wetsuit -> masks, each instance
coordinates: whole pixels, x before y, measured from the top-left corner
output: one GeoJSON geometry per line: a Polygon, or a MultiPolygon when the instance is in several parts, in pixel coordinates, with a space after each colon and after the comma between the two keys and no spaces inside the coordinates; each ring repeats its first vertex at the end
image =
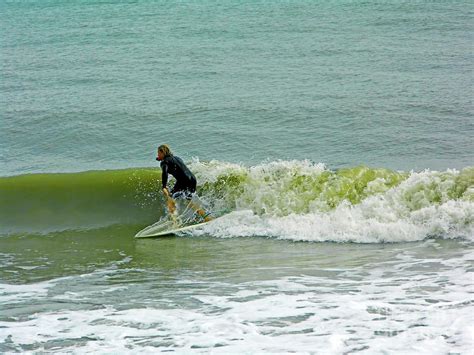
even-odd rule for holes
{"type": "Polygon", "coordinates": [[[187,198],[190,198],[191,194],[196,191],[196,186],[197,182],[195,177],[180,158],[172,155],[168,155],[163,158],[160,165],[162,170],[162,187],[166,188],[168,180],[168,173],[175,177],[176,182],[171,192],[172,195],[180,195],[177,193],[184,193],[187,198]]]}

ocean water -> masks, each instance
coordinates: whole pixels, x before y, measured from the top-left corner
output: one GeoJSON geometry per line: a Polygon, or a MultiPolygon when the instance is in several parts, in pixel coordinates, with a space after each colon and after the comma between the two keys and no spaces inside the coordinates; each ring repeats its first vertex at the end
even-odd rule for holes
{"type": "Polygon", "coordinates": [[[473,294],[474,226],[473,9],[470,1],[307,1],[196,1],[6,0],[0,2],[0,39],[0,352],[145,353],[287,353],[330,354],[362,353],[473,354],[474,342],[473,294]],[[134,240],[136,231],[167,217],[160,189],[160,170],[155,159],[157,145],[167,142],[197,176],[200,200],[219,218],[201,228],[174,237],[134,240]]]}

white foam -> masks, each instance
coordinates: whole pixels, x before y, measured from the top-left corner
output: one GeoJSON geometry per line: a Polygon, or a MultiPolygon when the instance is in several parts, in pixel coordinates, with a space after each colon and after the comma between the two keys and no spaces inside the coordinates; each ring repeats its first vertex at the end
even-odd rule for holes
{"type": "MultiPolygon", "coordinates": [[[[474,240],[474,201],[473,197],[474,179],[471,167],[460,172],[456,170],[411,172],[405,178],[403,174],[381,169],[355,168],[338,174],[327,170],[323,164],[315,164],[308,161],[279,161],[267,162],[251,167],[215,161],[204,163],[195,160],[192,166],[203,184],[219,182],[219,192],[225,195],[211,202],[215,208],[232,213],[204,228],[204,233],[220,237],[255,236],[267,236],[293,240],[371,242],[392,242],[421,240],[430,236],[440,236],[444,238],[462,238],[474,240]],[[351,195],[358,203],[352,204],[347,200],[351,195]],[[233,195],[230,201],[226,193],[233,195]],[[393,187],[395,181],[402,181],[393,187]],[[458,191],[464,191],[460,197],[458,191]]],[[[210,201],[217,196],[205,196],[210,201]]]]}
{"type": "Polygon", "coordinates": [[[332,210],[321,210],[320,201],[316,200],[310,203],[310,211],[303,213],[293,213],[281,216],[272,209],[266,209],[264,199],[268,194],[264,191],[254,191],[255,197],[250,203],[244,204],[245,198],[239,200],[242,209],[230,213],[210,223],[203,228],[192,233],[196,235],[206,234],[218,237],[266,236],[292,240],[349,242],[366,243],[416,241],[432,236],[447,238],[462,238],[474,241],[474,202],[468,198],[454,200],[449,197],[459,172],[453,171],[443,173],[426,171],[419,173],[412,173],[409,178],[399,185],[380,194],[371,195],[354,206],[345,200],[332,210]]]}
{"type": "MultiPolygon", "coordinates": [[[[366,353],[400,353],[445,354],[450,352],[471,353],[474,345],[473,341],[472,308],[474,287],[472,281],[472,274],[467,271],[474,257],[474,252],[465,251],[461,256],[444,261],[440,258],[423,260],[410,253],[403,253],[395,260],[348,269],[337,277],[299,275],[263,281],[254,281],[237,284],[210,281],[202,282],[194,289],[189,288],[195,281],[182,279],[169,290],[180,299],[188,299],[187,306],[161,302],[163,290],[148,296],[158,298],[147,307],[133,307],[124,310],[110,305],[94,310],[68,310],[39,312],[31,315],[28,320],[0,322],[0,339],[7,339],[20,350],[28,346],[36,351],[49,350],[54,343],[59,351],[88,352],[150,352],[172,350],[181,353],[252,353],[256,352],[277,353],[345,353],[365,349],[366,353]],[[432,263],[437,263],[439,267],[433,268],[432,263]],[[424,272],[428,266],[432,272],[424,272]]],[[[12,287],[9,292],[29,292],[30,301],[34,302],[43,297],[48,285],[42,282],[35,285],[12,287]]],[[[96,288],[93,283],[88,296],[100,301],[96,288]]],[[[111,286],[107,293],[122,292],[123,288],[111,286]]]]}
{"type": "Polygon", "coordinates": [[[372,209],[377,212],[370,216],[366,207],[371,201],[366,201],[360,205],[356,206],[342,205],[332,211],[324,213],[311,213],[303,215],[292,215],[280,217],[266,216],[259,216],[248,210],[232,212],[190,233],[194,235],[210,235],[223,238],[234,237],[261,236],[303,241],[326,241],[368,243],[418,241],[430,236],[440,236],[444,238],[463,238],[474,241],[474,204],[467,201],[450,201],[440,206],[432,206],[410,213],[407,218],[390,218],[394,213],[393,208],[384,209],[372,209]]]}
{"type": "Polygon", "coordinates": [[[54,285],[55,281],[46,281],[41,283],[22,285],[0,284],[0,304],[10,303],[15,302],[21,302],[22,300],[29,299],[33,298],[46,297],[49,289],[54,285]]]}

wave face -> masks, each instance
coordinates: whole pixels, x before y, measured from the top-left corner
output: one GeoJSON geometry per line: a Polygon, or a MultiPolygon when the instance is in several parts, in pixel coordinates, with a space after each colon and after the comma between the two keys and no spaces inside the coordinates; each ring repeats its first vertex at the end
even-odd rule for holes
{"type": "MultiPolygon", "coordinates": [[[[474,239],[474,166],[462,170],[403,172],[361,166],[333,171],[329,170],[322,164],[315,164],[308,161],[272,161],[250,167],[219,161],[201,162],[195,159],[189,166],[198,178],[198,193],[214,214],[224,216],[195,233],[219,237],[264,236],[295,240],[353,242],[392,242],[420,240],[429,237],[474,239]]],[[[1,208],[1,229],[3,233],[42,233],[59,230],[100,228],[118,224],[143,226],[152,223],[164,215],[163,202],[160,191],[160,169],[130,169],[114,171],[98,171],[68,174],[32,174],[0,179],[1,208]]]]}
{"type": "Polygon", "coordinates": [[[32,174],[0,178],[0,228],[2,233],[44,233],[72,229],[94,229],[119,224],[144,224],[155,220],[162,204],[157,196],[157,181],[160,177],[160,173],[153,169],[131,169],[111,171],[94,171],[78,173],[52,174],[32,174]]]}

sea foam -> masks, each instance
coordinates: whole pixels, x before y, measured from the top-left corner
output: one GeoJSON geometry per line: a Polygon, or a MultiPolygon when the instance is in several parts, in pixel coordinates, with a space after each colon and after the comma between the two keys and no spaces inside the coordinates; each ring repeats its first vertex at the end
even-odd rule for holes
{"type": "Polygon", "coordinates": [[[294,240],[372,243],[414,241],[430,237],[474,239],[474,169],[469,168],[462,171],[450,170],[439,172],[429,170],[409,173],[363,167],[333,171],[327,170],[323,164],[314,164],[308,161],[283,161],[267,163],[247,169],[239,165],[195,162],[193,166],[201,175],[203,199],[210,201],[215,209],[224,211],[223,216],[193,233],[197,235],[207,234],[219,237],[263,236],[294,240]]]}

